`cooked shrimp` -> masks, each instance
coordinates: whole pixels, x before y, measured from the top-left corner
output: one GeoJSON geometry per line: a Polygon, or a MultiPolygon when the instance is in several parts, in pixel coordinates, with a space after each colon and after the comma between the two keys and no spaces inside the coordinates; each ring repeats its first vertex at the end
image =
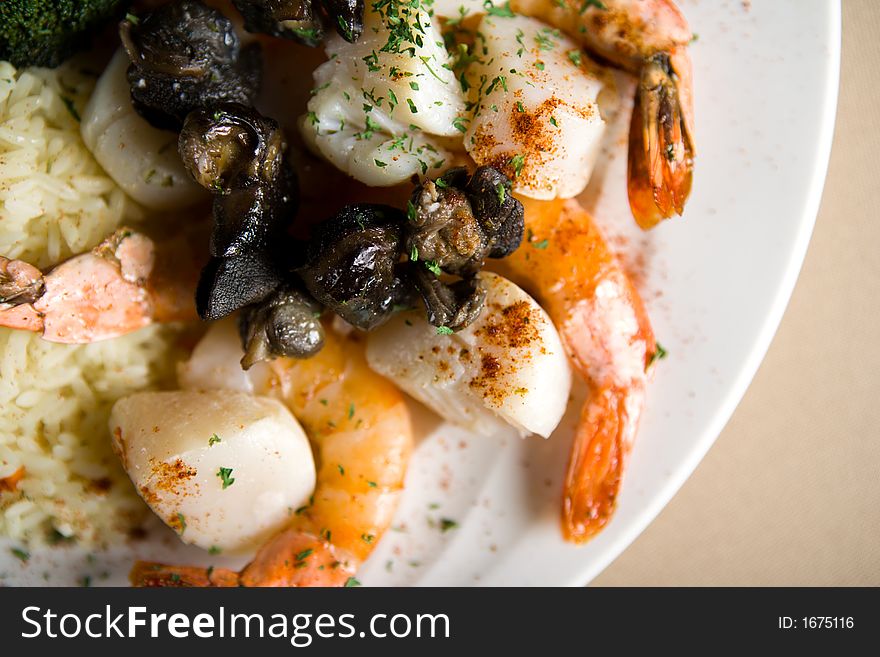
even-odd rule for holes
{"type": "Polygon", "coordinates": [[[193,300],[197,267],[187,241],[181,238],[158,243],[142,234],[122,227],[89,252],[73,257],[44,274],[28,263],[0,257],[0,326],[40,332],[47,341],[76,344],[85,343],[121,336],[152,323],[196,319],[193,300]]]}
{"type": "Polygon", "coordinates": [[[600,3],[586,0],[510,0],[513,11],[538,18],[562,30],[593,52],[613,64],[639,75],[629,137],[628,194],[633,215],[640,226],[647,229],[675,213],[681,214],[690,191],[695,156],[692,72],[687,46],[693,37],[687,22],[673,0],[604,0],[600,3]]]}
{"type": "MultiPolygon", "coordinates": [[[[246,374],[255,393],[280,398],[290,409],[310,437],[317,467],[317,482],[310,504],[295,513],[290,527],[265,544],[242,571],[170,566],[152,563],[137,563],[131,574],[132,583],[143,586],[339,586],[347,584],[389,526],[397,506],[412,445],[412,431],[408,412],[401,393],[384,379],[371,371],[365,362],[363,338],[357,334],[341,335],[327,326],[324,349],[308,360],[279,359],[250,369],[246,374]]],[[[237,364],[243,353],[235,331],[221,325],[214,327],[181,372],[181,382],[185,387],[208,388],[227,387],[225,362],[237,364]]],[[[230,384],[240,390],[240,381],[230,384]]]]}
{"type": "Polygon", "coordinates": [[[613,513],[627,459],[632,446],[643,406],[649,366],[657,349],[652,329],[640,297],[588,214],[574,200],[543,202],[524,200],[526,227],[531,239],[501,264],[504,273],[535,294],[557,326],[574,367],[588,382],[590,390],[578,423],[564,483],[562,521],[564,537],[575,542],[585,542],[605,526],[613,513]]]}

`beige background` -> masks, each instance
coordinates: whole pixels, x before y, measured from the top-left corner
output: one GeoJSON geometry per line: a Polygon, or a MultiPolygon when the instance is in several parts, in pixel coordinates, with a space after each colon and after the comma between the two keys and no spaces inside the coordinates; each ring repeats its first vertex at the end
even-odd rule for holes
{"type": "Polygon", "coordinates": [[[830,168],[813,239],[793,297],[765,361],[730,422],[696,472],[654,522],[594,583],[603,585],[880,585],[880,390],[880,164],[880,3],[875,0],[843,0],[843,43],[840,97],[830,168]]]}

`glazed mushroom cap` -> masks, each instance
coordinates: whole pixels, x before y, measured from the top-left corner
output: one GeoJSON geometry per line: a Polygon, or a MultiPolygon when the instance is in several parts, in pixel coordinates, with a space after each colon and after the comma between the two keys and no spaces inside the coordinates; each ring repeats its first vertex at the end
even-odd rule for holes
{"type": "Polygon", "coordinates": [[[214,213],[215,223],[211,241],[211,255],[219,257],[232,257],[247,250],[268,249],[279,235],[283,234],[296,210],[296,179],[284,156],[286,145],[283,132],[275,121],[261,115],[254,109],[237,104],[223,104],[214,109],[196,110],[187,116],[179,137],[179,151],[184,164],[196,182],[215,193],[214,213]]]}
{"type": "Polygon", "coordinates": [[[434,326],[447,328],[456,332],[466,327],[478,318],[483,309],[486,297],[486,290],[475,276],[447,284],[423,267],[411,267],[409,280],[421,297],[425,306],[428,322],[434,326]]]}
{"type": "Polygon", "coordinates": [[[486,257],[503,257],[513,252],[521,243],[524,224],[523,206],[510,194],[511,182],[503,173],[491,167],[479,167],[471,177],[465,168],[452,169],[436,181],[427,181],[415,189],[411,198],[405,250],[419,260],[436,266],[448,273],[463,276],[471,276],[481,269],[486,257]]]}
{"type": "Polygon", "coordinates": [[[319,352],[324,343],[324,331],[320,319],[322,307],[303,290],[291,285],[286,285],[258,304],[244,308],[239,318],[239,329],[245,354],[241,362],[243,368],[248,369],[255,363],[281,356],[296,358],[307,358],[319,352]]]}
{"type": "Polygon", "coordinates": [[[188,113],[194,109],[223,102],[251,103],[258,92],[261,74],[261,58],[258,43],[243,49],[230,21],[219,12],[200,3],[186,0],[163,5],[134,22],[129,20],[121,21],[119,32],[122,43],[132,63],[127,72],[134,106],[140,114],[158,128],[178,129],[188,113]]]}
{"type": "Polygon", "coordinates": [[[474,214],[487,239],[489,250],[489,257],[500,258],[508,256],[518,248],[522,241],[524,229],[524,209],[520,201],[511,195],[512,183],[500,170],[490,166],[482,166],[477,168],[465,185],[464,191],[471,204],[474,214]]]}
{"type": "Polygon", "coordinates": [[[330,19],[339,34],[348,42],[355,43],[363,32],[363,25],[365,5],[364,0],[322,0],[322,4],[330,19]]]}
{"type": "Polygon", "coordinates": [[[353,43],[357,41],[363,30],[364,0],[232,0],[234,4],[244,17],[246,30],[295,40],[310,46],[319,45],[325,36],[324,22],[330,22],[339,34],[348,41],[353,43]]]}
{"type": "Polygon", "coordinates": [[[310,46],[318,46],[326,33],[319,13],[313,5],[312,0],[232,0],[235,6],[244,18],[245,29],[253,33],[263,33],[278,37],[292,39],[310,46]]]}
{"type": "Polygon", "coordinates": [[[186,117],[179,139],[179,151],[185,166],[196,181],[208,189],[221,192],[253,182],[272,184],[280,173],[286,146],[283,132],[274,120],[264,116],[252,108],[236,103],[223,103],[215,106],[194,111],[186,117]]]}
{"type": "Polygon", "coordinates": [[[387,206],[363,204],[347,206],[330,219],[318,225],[307,249],[305,266],[300,269],[299,273],[307,289],[316,300],[356,327],[367,330],[384,323],[393,311],[395,305],[405,297],[406,291],[398,273],[402,250],[401,230],[405,217],[399,210],[387,206]]]}
{"type": "Polygon", "coordinates": [[[196,291],[196,307],[199,317],[207,322],[222,318],[243,307],[260,302],[268,297],[284,283],[285,276],[276,263],[276,259],[265,253],[246,253],[232,258],[212,257],[202,270],[196,291]]]}

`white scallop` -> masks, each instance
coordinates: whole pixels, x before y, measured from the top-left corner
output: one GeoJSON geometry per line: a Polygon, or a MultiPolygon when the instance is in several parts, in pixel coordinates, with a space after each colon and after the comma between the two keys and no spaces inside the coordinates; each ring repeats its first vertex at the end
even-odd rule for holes
{"type": "Polygon", "coordinates": [[[315,487],[315,468],[310,446],[304,432],[287,408],[277,400],[228,391],[174,391],[166,392],[141,392],[119,400],[113,407],[109,423],[115,449],[135,487],[154,512],[186,542],[207,549],[214,547],[227,552],[240,552],[260,545],[285,526],[294,510],[307,502],[315,487]],[[235,480],[224,489],[220,468],[232,469],[226,480],[235,480]]]}
{"type": "Polygon", "coordinates": [[[130,62],[125,52],[119,48],[99,79],[93,93],[82,114],[81,133],[85,144],[110,177],[132,198],[150,209],[165,210],[185,207],[205,198],[208,193],[194,182],[184,168],[178,153],[176,132],[157,129],[139,115],[132,106],[126,72],[130,62]]]}
{"type": "Polygon", "coordinates": [[[524,291],[508,280],[495,274],[484,272],[479,275],[488,292],[485,309],[476,321],[458,333],[441,334],[423,318],[423,310],[398,314],[386,324],[368,334],[367,359],[370,366],[448,421],[487,436],[513,425],[523,436],[533,432],[547,438],[557,426],[566,408],[571,384],[571,372],[558,333],[544,310],[524,291]]]}
{"type": "Polygon", "coordinates": [[[261,361],[245,371],[241,366],[240,361],[244,354],[239,335],[236,318],[228,318],[211,323],[208,330],[195,346],[188,360],[178,363],[177,374],[179,387],[186,390],[212,390],[219,389],[232,390],[249,394],[257,394],[269,388],[270,369],[267,363],[261,361]]]}
{"type": "Polygon", "coordinates": [[[464,98],[434,19],[423,10],[418,11],[418,22],[424,30],[421,46],[408,42],[401,46],[414,52],[381,52],[391,33],[385,21],[368,3],[363,34],[356,44],[350,44],[336,34],[328,39],[326,49],[329,59],[314,71],[315,92],[308,104],[308,114],[300,119],[300,129],[307,144],[341,170],[370,186],[391,186],[407,180],[413,175],[423,176],[430,172],[437,174],[452,157],[441,137],[451,137],[460,144],[463,125],[459,120],[465,116],[464,98]]]}
{"type": "Polygon", "coordinates": [[[586,57],[576,43],[556,30],[537,20],[521,16],[505,17],[486,15],[481,20],[476,47],[480,58],[467,69],[474,109],[464,141],[465,147],[477,163],[501,165],[511,177],[515,174],[514,191],[536,199],[568,198],[578,195],[587,185],[598,154],[605,124],[600,114],[598,98],[603,88],[603,81],[585,68],[586,57]]]}

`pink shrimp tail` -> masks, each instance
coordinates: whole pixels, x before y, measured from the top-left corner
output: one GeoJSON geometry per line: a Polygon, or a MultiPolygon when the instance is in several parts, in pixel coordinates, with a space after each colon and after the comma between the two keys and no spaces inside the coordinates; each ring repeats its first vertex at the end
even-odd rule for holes
{"type": "Polygon", "coordinates": [[[254,559],[240,572],[222,568],[210,568],[166,565],[154,562],[137,562],[130,573],[130,580],[133,586],[140,587],[338,587],[345,586],[354,573],[351,563],[327,541],[296,529],[289,529],[280,533],[261,548],[254,559]]]}
{"type": "Polygon", "coordinates": [[[565,539],[579,543],[585,542],[604,528],[614,513],[623,475],[637,431],[639,419],[644,405],[644,390],[640,387],[605,387],[595,390],[584,404],[568,462],[563,492],[562,526],[565,539]]]}

